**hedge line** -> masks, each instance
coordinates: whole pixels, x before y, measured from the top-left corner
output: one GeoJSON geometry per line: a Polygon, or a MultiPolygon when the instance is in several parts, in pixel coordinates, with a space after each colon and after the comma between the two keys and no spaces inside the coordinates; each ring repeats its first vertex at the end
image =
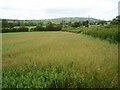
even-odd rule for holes
{"type": "Polygon", "coordinates": [[[2,33],[13,32],[28,32],[29,30],[29,29],[25,27],[22,27],[18,28],[2,28],[2,33]]]}
{"type": "Polygon", "coordinates": [[[80,33],[88,35],[95,37],[97,37],[103,40],[108,40],[110,42],[114,42],[115,43],[120,42],[120,30],[118,30],[118,25],[109,25],[105,26],[95,26],[87,28],[88,27],[78,28],[65,28],[61,30],[64,31],[75,33],[80,33]]]}
{"type": "Polygon", "coordinates": [[[82,32],[84,34],[90,35],[94,37],[98,37],[102,39],[105,39],[111,42],[120,42],[120,31],[118,31],[118,26],[110,26],[112,27],[107,28],[109,27],[102,27],[90,28],[86,28],[86,30],[83,29],[82,32]]]}
{"type": "Polygon", "coordinates": [[[49,27],[45,26],[47,27],[36,26],[36,28],[31,28],[30,31],[59,31],[63,28],[62,27],[61,25],[54,25],[56,26],[49,27]]]}

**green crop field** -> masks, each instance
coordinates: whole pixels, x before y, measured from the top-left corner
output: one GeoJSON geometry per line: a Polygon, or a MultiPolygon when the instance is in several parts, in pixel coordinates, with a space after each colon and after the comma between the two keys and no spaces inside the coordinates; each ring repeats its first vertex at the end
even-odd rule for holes
{"type": "Polygon", "coordinates": [[[118,87],[117,79],[118,75],[118,45],[114,43],[109,43],[108,41],[100,40],[100,39],[85,35],[66,32],[54,32],[50,31],[52,32],[31,32],[7,33],[3,33],[2,53],[2,57],[3,61],[2,62],[3,74],[2,78],[3,80],[2,82],[3,88],[57,88],[61,87],[70,88],[99,88],[97,87],[105,88],[118,87]]]}

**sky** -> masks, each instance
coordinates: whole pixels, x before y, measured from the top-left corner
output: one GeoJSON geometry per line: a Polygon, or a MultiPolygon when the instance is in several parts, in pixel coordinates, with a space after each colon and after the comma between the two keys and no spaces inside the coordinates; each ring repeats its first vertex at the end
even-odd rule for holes
{"type": "Polygon", "coordinates": [[[9,19],[48,19],[64,17],[89,17],[94,18],[107,20],[111,20],[117,16],[118,14],[118,4],[119,0],[0,0],[0,18],[9,19]]]}

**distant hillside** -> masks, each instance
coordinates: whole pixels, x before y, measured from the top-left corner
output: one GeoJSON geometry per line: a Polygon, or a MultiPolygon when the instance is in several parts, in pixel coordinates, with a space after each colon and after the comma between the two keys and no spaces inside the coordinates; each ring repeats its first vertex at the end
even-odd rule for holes
{"type": "Polygon", "coordinates": [[[92,18],[80,17],[64,17],[60,18],[48,19],[42,19],[36,20],[38,19],[34,20],[36,19],[32,20],[25,20],[11,19],[5,19],[9,22],[13,22],[14,23],[18,21],[23,22],[30,22],[39,23],[40,21],[44,21],[46,24],[49,20],[50,21],[54,23],[59,23],[64,20],[64,21],[68,22],[66,21],[85,21],[89,19],[89,21],[102,21],[99,19],[92,18]]]}
{"type": "Polygon", "coordinates": [[[58,20],[62,21],[60,20],[71,21],[85,21],[89,19],[89,21],[100,21],[100,19],[91,18],[79,17],[64,17],[60,18],[50,19],[48,20],[58,20]]]}

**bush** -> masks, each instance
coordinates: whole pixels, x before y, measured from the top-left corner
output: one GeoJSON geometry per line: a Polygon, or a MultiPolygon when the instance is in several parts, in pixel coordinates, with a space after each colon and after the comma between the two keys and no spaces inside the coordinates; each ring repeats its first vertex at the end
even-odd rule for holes
{"type": "Polygon", "coordinates": [[[13,32],[18,32],[18,30],[14,28],[9,29],[11,28],[2,28],[2,33],[13,32]]]}
{"type": "Polygon", "coordinates": [[[74,22],[73,24],[72,22],[72,27],[80,27],[81,26],[81,22],[74,22]]]}
{"type": "Polygon", "coordinates": [[[90,35],[96,37],[100,37],[98,38],[109,40],[111,42],[119,42],[120,40],[120,32],[118,32],[118,30],[117,26],[108,26],[104,27],[98,27],[83,29],[82,32],[84,34],[90,35]]]}
{"type": "Polygon", "coordinates": [[[21,27],[16,30],[19,32],[28,32],[29,30],[29,29],[25,27],[21,27]]]}
{"type": "Polygon", "coordinates": [[[56,31],[60,31],[62,28],[62,26],[58,24],[56,25],[55,25],[53,30],[56,31]]]}
{"type": "Polygon", "coordinates": [[[28,32],[29,30],[29,29],[25,27],[22,27],[18,28],[2,28],[2,33],[13,32],[28,32]]]}
{"type": "Polygon", "coordinates": [[[48,22],[46,26],[36,26],[36,28],[31,28],[30,31],[60,31],[62,29],[62,25],[58,24],[54,24],[50,22],[49,23],[48,22]]]}
{"type": "Polygon", "coordinates": [[[35,31],[35,28],[31,28],[30,31],[30,32],[35,31]]]}
{"type": "Polygon", "coordinates": [[[40,26],[35,26],[37,27],[32,30],[37,31],[44,31],[46,29],[44,27],[40,26]]]}

